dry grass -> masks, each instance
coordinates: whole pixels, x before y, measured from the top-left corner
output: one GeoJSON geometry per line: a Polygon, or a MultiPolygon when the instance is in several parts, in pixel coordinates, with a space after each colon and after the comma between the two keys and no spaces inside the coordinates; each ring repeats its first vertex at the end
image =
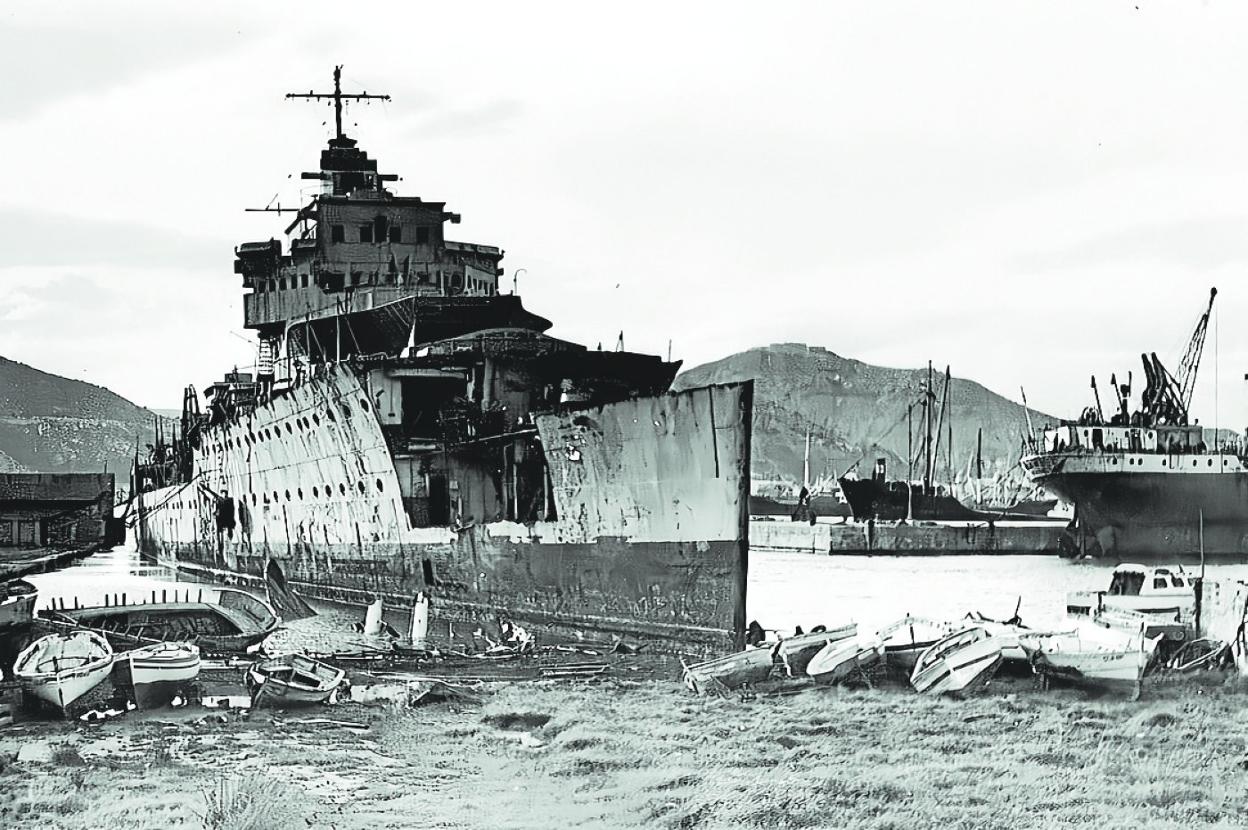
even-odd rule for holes
{"type": "MultiPolygon", "coordinates": [[[[213,827],[318,826],[385,828],[419,823],[430,827],[725,827],[967,828],[990,827],[1237,827],[1248,823],[1248,723],[1241,684],[1164,684],[1139,704],[1115,698],[1089,699],[1076,692],[1036,694],[1023,684],[970,701],[931,700],[903,690],[812,689],[790,697],[698,699],[671,682],[517,685],[500,687],[482,707],[462,709],[445,705],[409,710],[339,706],[333,716],[373,722],[367,733],[256,723],[159,731],[132,724],[133,761],[102,766],[87,734],[75,744],[86,766],[10,765],[0,776],[0,826],[39,826],[38,818],[60,827],[213,827]],[[300,805],[293,815],[266,812],[272,804],[300,805]]],[[[13,749],[0,732],[0,755],[13,749]]]]}

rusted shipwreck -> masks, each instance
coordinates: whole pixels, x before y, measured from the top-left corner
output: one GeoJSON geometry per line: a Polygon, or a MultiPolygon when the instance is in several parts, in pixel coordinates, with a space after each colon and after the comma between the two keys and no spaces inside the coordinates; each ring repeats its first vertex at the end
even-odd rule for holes
{"type": "Polygon", "coordinates": [[[502,249],[448,240],[443,231],[460,219],[440,202],[394,195],[385,185],[393,181],[341,129],[342,94],[336,72],[333,93],[308,93],[332,101],[339,125],[316,170],[302,176],[320,183],[320,193],[296,211],[286,246],[274,239],[238,246],[234,271],[242,277],[246,326],[259,335],[256,372],[231,372],[206,390],[207,405],[188,387],[179,433],[135,466],[137,528],[141,550],[201,575],[260,582],[274,562],[292,588],[307,596],[363,604],[380,597],[406,607],[418,591],[432,596],[435,622],[482,624],[501,612],[538,629],[657,638],[717,648],[741,640],[744,625],[752,385],[744,383],[668,392],[680,363],[633,352],[589,348],[548,335],[551,323],[525,309],[516,293],[500,293],[502,249]]]}

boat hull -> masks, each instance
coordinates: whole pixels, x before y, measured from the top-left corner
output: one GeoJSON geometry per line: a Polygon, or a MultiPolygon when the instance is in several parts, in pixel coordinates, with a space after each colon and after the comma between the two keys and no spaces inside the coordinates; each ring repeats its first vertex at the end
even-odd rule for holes
{"type": "Polygon", "coordinates": [[[804,675],[811,660],[830,643],[836,642],[856,635],[858,629],[855,623],[819,632],[815,632],[798,635],[781,640],[777,650],[778,655],[790,677],[804,675]]]}
{"type": "Polygon", "coordinates": [[[199,649],[191,645],[163,644],[142,648],[117,656],[114,667],[114,682],[118,685],[132,689],[135,704],[141,709],[157,708],[166,705],[177,695],[187,693],[190,685],[199,675],[201,660],[199,649]]]}
{"type": "Polygon", "coordinates": [[[829,643],[811,660],[807,668],[807,674],[817,683],[831,684],[844,681],[849,678],[856,672],[860,673],[874,666],[881,661],[884,655],[884,645],[878,639],[857,637],[841,641],[829,643]]]}
{"type": "Polygon", "coordinates": [[[413,527],[390,447],[373,412],[356,404],[365,397],[351,369],[336,367],[234,422],[211,429],[196,456],[196,469],[213,491],[239,495],[238,532],[216,538],[212,500],[195,484],[143,493],[137,501],[139,550],[195,574],[263,588],[267,563],[276,562],[290,587],[304,596],[365,606],[382,597],[388,606],[407,607],[417,592],[430,596],[433,622],[492,626],[500,613],[536,628],[571,633],[597,632],[671,641],[683,648],[698,644],[708,650],[743,645],[748,537],[749,440],[752,414],[751,383],[711,387],[535,418],[546,459],[556,519],[526,523],[465,521],[453,527],[413,527]],[[350,417],[328,417],[329,410],[353,412],[350,417]]]}
{"type": "Polygon", "coordinates": [[[772,645],[756,648],[749,648],[722,657],[685,667],[683,675],[686,687],[697,694],[702,695],[722,689],[732,689],[766,680],[771,675],[775,662],[776,647],[772,645]]]}
{"type": "Polygon", "coordinates": [[[908,493],[905,482],[890,481],[886,482],[870,478],[866,479],[839,479],[839,484],[855,520],[864,521],[871,519],[886,521],[896,521],[910,518],[921,521],[964,521],[1000,518],[1000,514],[982,513],[968,508],[952,496],[931,492],[925,492],[921,486],[908,493]]]}
{"type": "Polygon", "coordinates": [[[37,589],[31,584],[23,580],[17,580],[0,586],[0,631],[10,628],[26,626],[31,624],[37,599],[37,589]]]}
{"type": "Polygon", "coordinates": [[[920,656],[911,679],[912,686],[921,693],[938,694],[969,695],[982,690],[995,674],[1003,660],[1001,644],[985,633],[982,638],[968,641],[951,648],[947,641],[962,637],[966,632],[960,632],[942,640],[920,656]]]}
{"type": "MultiPolygon", "coordinates": [[[[1075,505],[1079,526],[1071,543],[1076,552],[1122,559],[1143,558],[1173,558],[1198,554],[1203,546],[1206,555],[1243,555],[1248,553],[1248,472],[1189,472],[1185,466],[1169,472],[1130,472],[1076,471],[1073,463],[1063,465],[1061,456],[1027,458],[1034,481],[1063,500],[1075,505]]],[[[1200,464],[1217,463],[1218,456],[1194,459],[1200,464]]],[[[1175,463],[1186,463],[1190,459],[1178,455],[1175,463]]]]}
{"type": "Polygon", "coordinates": [[[20,654],[14,664],[14,675],[25,693],[63,713],[67,713],[74,704],[102,683],[111,674],[114,657],[112,649],[102,637],[90,632],[78,631],[66,635],[54,634],[39,638],[20,654]],[[49,659],[44,656],[47,645],[51,641],[62,642],[79,641],[68,658],[49,659]],[[60,667],[65,659],[77,659],[83,662],[64,668],[60,667]]]}

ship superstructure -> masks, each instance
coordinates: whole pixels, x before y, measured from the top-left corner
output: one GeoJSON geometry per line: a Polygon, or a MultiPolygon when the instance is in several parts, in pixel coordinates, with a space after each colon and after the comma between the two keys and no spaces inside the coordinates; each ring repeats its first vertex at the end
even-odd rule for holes
{"type": "Polygon", "coordinates": [[[664,637],[722,645],[743,632],[752,386],[747,383],[666,393],[680,363],[634,352],[593,350],[549,335],[550,322],[524,309],[518,295],[500,293],[501,248],[447,239],[446,229],[460,220],[444,204],[391,193],[389,176],[342,131],[340,71],[333,92],[293,96],[331,99],[338,126],[315,171],[302,176],[321,183],[320,193],[295,211],[287,246],[275,239],[239,245],[234,266],[244,290],[245,324],[260,337],[255,372],[232,372],[206,389],[207,407],[188,389],[179,437],[136,468],[141,548],[208,575],[257,580],[275,563],[295,589],[312,596],[362,604],[381,596],[406,605],[418,591],[432,595],[435,616],[481,621],[503,614],[540,626],[664,637]]]}
{"type": "Polygon", "coordinates": [[[1092,383],[1096,404],[1085,409],[1080,418],[1045,429],[1021,461],[1029,479],[1075,507],[1076,536],[1072,543],[1078,553],[1121,557],[1248,553],[1248,477],[1241,443],[1189,420],[1189,410],[1216,290],[1213,290],[1175,375],[1170,374],[1155,353],[1142,355],[1146,384],[1137,404],[1132,404],[1132,384],[1111,379],[1115,407],[1107,418],[1094,377],[1092,383]]]}

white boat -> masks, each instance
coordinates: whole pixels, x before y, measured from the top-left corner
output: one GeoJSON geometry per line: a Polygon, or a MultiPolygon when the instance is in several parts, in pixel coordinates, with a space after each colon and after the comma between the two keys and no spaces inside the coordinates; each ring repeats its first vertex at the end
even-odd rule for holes
{"type": "Polygon", "coordinates": [[[1067,595],[1067,613],[1074,615],[1092,615],[1104,610],[1120,610],[1140,612],[1176,623],[1192,624],[1196,605],[1194,578],[1179,567],[1152,567],[1136,564],[1122,564],[1115,568],[1107,590],[1074,592],[1067,595]]]}
{"type": "Polygon", "coordinates": [[[13,673],[25,692],[57,708],[63,713],[76,701],[99,685],[110,673],[114,658],[113,650],[105,638],[95,632],[75,631],[67,634],[50,634],[36,640],[20,653],[15,661],[13,673]]]}
{"type": "Polygon", "coordinates": [[[933,645],[960,628],[952,623],[909,615],[880,630],[877,634],[883,642],[885,662],[892,668],[904,673],[906,679],[910,676],[920,656],[933,645]]]}
{"type": "Polygon", "coordinates": [[[846,639],[857,634],[858,628],[856,624],[852,623],[834,628],[816,632],[809,632],[780,640],[777,652],[790,677],[800,676],[805,673],[806,669],[812,658],[829,643],[846,639]]]}
{"type": "Polygon", "coordinates": [[[132,690],[136,705],[140,708],[154,708],[165,705],[176,695],[186,696],[189,686],[198,676],[200,669],[200,650],[196,645],[184,643],[158,643],[125,652],[117,657],[114,668],[114,681],[118,686],[132,690]]]}
{"type": "Polygon", "coordinates": [[[969,694],[982,690],[991,679],[1002,661],[1001,643],[981,626],[973,626],[946,636],[923,652],[918,659],[910,678],[912,686],[921,693],[942,694],[969,694]]]}
{"type": "Polygon", "coordinates": [[[1088,685],[1128,688],[1133,697],[1138,696],[1143,675],[1162,637],[1147,638],[1141,634],[1131,635],[1105,628],[1088,625],[1073,632],[1020,637],[1020,643],[1029,651],[1035,672],[1046,677],[1057,677],[1088,685]]]}
{"type": "Polygon", "coordinates": [[[28,625],[32,622],[34,615],[34,608],[37,598],[37,588],[29,582],[19,579],[0,584],[0,631],[11,627],[28,625]]]}
{"type": "Polygon", "coordinates": [[[884,643],[877,635],[862,634],[827,643],[810,661],[806,669],[807,674],[820,683],[834,683],[846,680],[856,672],[860,673],[880,662],[884,655],[884,643]]]}
{"type": "Polygon", "coordinates": [[[683,679],[687,688],[699,695],[731,689],[766,680],[772,672],[778,643],[764,643],[757,647],[751,647],[700,663],[684,666],[683,679]]]}
{"type": "Polygon", "coordinates": [[[345,675],[344,671],[301,654],[286,654],[258,661],[249,668],[247,675],[247,683],[252,692],[252,706],[259,705],[262,701],[278,704],[302,704],[334,702],[335,694],[344,684],[345,675]]]}

